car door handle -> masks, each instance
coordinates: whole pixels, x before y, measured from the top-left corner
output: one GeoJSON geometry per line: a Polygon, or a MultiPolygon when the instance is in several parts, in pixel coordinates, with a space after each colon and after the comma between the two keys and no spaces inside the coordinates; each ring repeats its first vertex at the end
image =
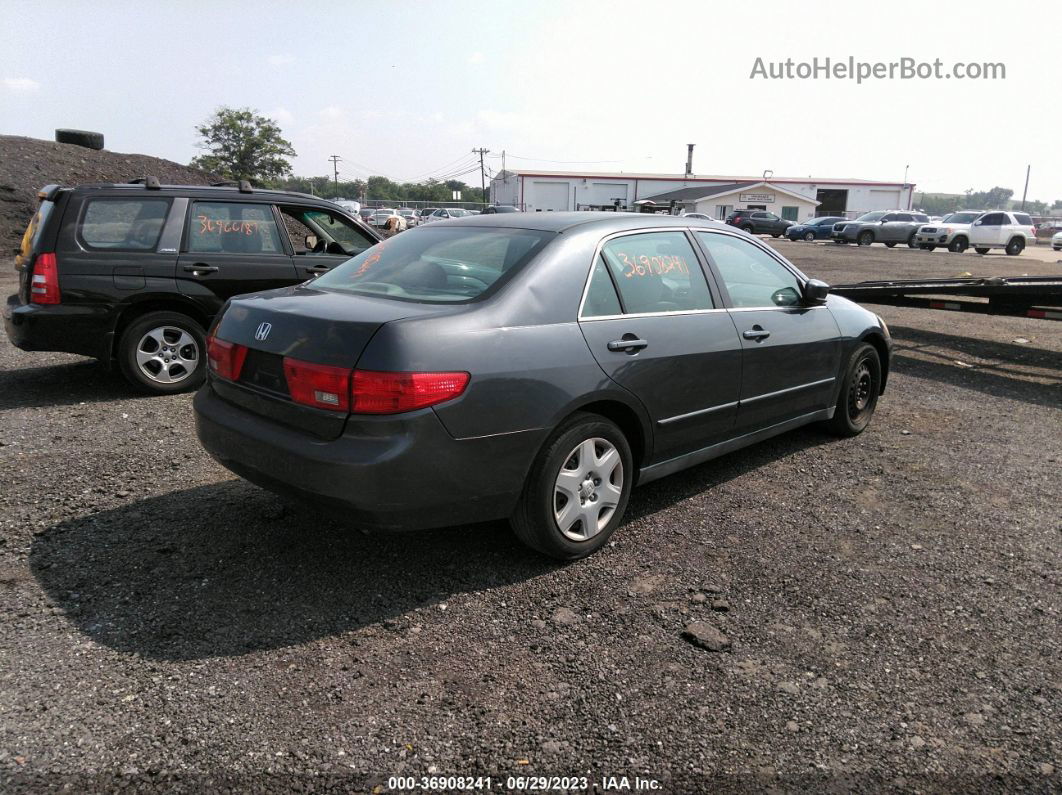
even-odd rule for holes
{"type": "Polygon", "coordinates": [[[218,267],[205,264],[206,263],[197,263],[192,265],[184,265],[183,270],[197,276],[205,275],[211,273],[215,273],[219,271],[218,267]]]}
{"type": "Polygon", "coordinates": [[[607,347],[609,351],[618,352],[634,353],[648,346],[648,342],[633,335],[625,335],[622,339],[608,342],[607,347]]]}
{"type": "Polygon", "coordinates": [[[770,332],[756,325],[754,328],[743,332],[742,336],[746,339],[759,341],[767,338],[770,336],[770,332]]]}
{"type": "Polygon", "coordinates": [[[303,269],[308,273],[317,274],[328,272],[331,268],[327,266],[307,266],[303,269]]]}

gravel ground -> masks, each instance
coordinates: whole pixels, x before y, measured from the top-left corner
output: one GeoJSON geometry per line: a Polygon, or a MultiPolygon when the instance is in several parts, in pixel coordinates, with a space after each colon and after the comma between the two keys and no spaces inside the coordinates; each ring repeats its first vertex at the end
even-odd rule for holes
{"type": "MultiPolygon", "coordinates": [[[[524,551],[501,523],[395,536],[365,536],[231,477],[207,458],[193,436],[189,396],[142,399],[94,364],[74,356],[23,353],[0,341],[0,789],[287,790],[380,791],[389,775],[485,774],[503,791],[507,775],[586,775],[598,790],[603,776],[652,777],[670,792],[755,789],[1059,791],[1062,748],[1062,561],[1058,499],[1062,482],[1062,324],[882,307],[898,346],[893,375],[872,427],[859,438],[837,442],[810,429],[796,432],[639,489],[614,543],[589,560],[561,567],[524,551]],[[713,653],[682,636],[693,622],[731,648],[713,653]]],[[[1033,267],[1033,260],[779,242],[778,247],[808,272],[836,283],[895,275],[949,275],[988,261],[996,274],[1033,267]]],[[[0,285],[9,294],[16,283],[6,267],[0,285]]]]}

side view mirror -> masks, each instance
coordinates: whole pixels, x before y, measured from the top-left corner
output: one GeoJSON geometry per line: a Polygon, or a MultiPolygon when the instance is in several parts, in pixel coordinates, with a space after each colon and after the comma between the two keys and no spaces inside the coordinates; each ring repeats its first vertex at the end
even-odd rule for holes
{"type": "Polygon", "coordinates": [[[818,279],[809,279],[804,286],[804,299],[809,304],[820,304],[825,302],[830,290],[830,285],[818,279]]]}
{"type": "Polygon", "coordinates": [[[313,234],[307,234],[304,239],[304,244],[307,249],[312,251],[317,244],[317,236],[313,234]]]}

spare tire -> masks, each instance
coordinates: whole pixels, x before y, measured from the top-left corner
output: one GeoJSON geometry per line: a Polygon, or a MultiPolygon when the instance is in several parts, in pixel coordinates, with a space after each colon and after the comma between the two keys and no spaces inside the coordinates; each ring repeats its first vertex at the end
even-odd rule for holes
{"type": "Polygon", "coordinates": [[[70,129],[55,129],[55,142],[70,144],[101,151],[104,147],[104,137],[102,133],[89,131],[70,129]]]}

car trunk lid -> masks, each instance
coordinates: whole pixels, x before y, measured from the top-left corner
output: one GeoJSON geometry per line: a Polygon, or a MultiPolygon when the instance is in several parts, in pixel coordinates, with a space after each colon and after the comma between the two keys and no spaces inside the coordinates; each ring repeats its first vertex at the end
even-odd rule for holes
{"type": "Polygon", "coordinates": [[[219,396],[250,411],[287,425],[299,428],[323,439],[338,438],[346,422],[347,412],[303,405],[293,400],[284,359],[352,371],[365,348],[380,327],[390,321],[451,311],[453,307],[415,303],[315,289],[311,284],[239,297],[228,305],[213,333],[218,339],[246,348],[236,380],[213,376],[212,385],[219,396]]]}

